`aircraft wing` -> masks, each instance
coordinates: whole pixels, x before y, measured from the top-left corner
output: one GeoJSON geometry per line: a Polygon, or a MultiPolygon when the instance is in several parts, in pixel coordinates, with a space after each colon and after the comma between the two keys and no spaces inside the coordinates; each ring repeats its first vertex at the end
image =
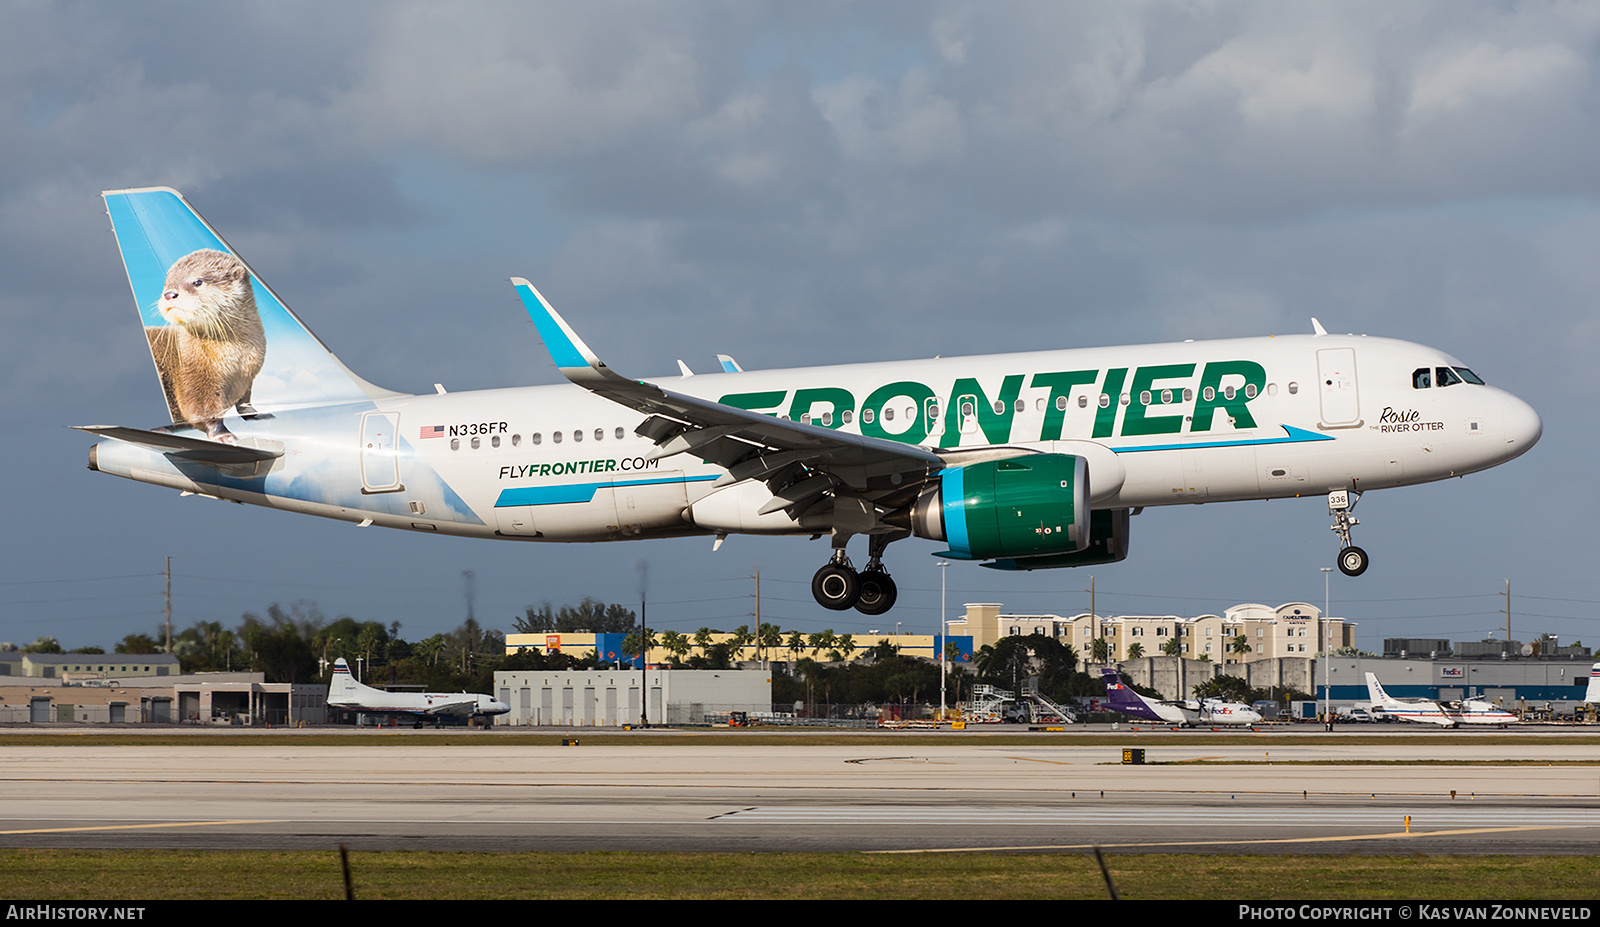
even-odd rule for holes
{"type": "Polygon", "coordinates": [[[650,417],[635,430],[658,444],[651,456],[657,459],[689,451],[730,471],[723,483],[756,478],[768,480],[782,506],[799,505],[841,484],[865,491],[871,478],[917,473],[926,474],[942,468],[945,460],[929,449],[793,421],[667,390],[647,382],[629,379],[608,368],[525,278],[511,280],[560,372],[573,383],[650,417]],[[828,478],[818,482],[800,480],[807,470],[822,471],[828,478]]]}
{"type": "Polygon", "coordinates": [[[449,716],[460,716],[472,714],[477,706],[477,698],[470,695],[460,699],[448,700],[437,700],[419,713],[428,716],[444,715],[449,716]]]}

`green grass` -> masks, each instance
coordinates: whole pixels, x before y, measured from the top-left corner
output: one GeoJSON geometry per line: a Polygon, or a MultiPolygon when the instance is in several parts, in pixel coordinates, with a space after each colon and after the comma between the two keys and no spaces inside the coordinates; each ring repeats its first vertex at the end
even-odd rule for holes
{"type": "MultiPolygon", "coordinates": [[[[788,854],[351,852],[354,894],[359,899],[1106,899],[1105,883],[1091,854],[922,854],[798,853],[788,854]]],[[[1312,855],[1217,856],[1108,854],[1106,860],[1117,890],[1124,899],[1335,900],[1592,899],[1598,857],[1422,856],[1387,857],[1312,855]]],[[[92,900],[247,899],[336,899],[344,896],[338,849],[321,852],[0,850],[0,885],[11,899],[92,900]]]]}

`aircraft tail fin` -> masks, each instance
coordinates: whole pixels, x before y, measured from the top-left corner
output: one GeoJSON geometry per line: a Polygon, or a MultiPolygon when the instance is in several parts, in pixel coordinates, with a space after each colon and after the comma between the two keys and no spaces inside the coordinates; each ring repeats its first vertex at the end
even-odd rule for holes
{"type": "Polygon", "coordinates": [[[1389,704],[1391,700],[1374,674],[1368,671],[1365,675],[1370,701],[1375,705],[1381,706],[1389,704]]]}
{"type": "Polygon", "coordinates": [[[353,697],[366,687],[356,681],[350,671],[347,661],[343,657],[336,660],[330,681],[327,702],[332,703],[341,702],[353,697]]]}
{"type": "Polygon", "coordinates": [[[377,388],[349,371],[177,191],[165,187],[104,191],[103,197],[174,424],[204,427],[210,437],[223,438],[228,431],[220,425],[225,415],[257,416],[292,407],[362,400],[397,394],[377,388]]]}
{"type": "Polygon", "coordinates": [[[1595,663],[1591,669],[1591,673],[1584,701],[1590,703],[1600,703],[1600,663],[1595,663]]]}

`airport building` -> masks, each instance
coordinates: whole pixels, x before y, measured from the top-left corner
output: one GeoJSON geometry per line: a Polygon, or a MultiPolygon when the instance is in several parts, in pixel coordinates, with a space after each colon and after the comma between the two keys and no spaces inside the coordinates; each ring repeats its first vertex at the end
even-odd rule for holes
{"type": "MultiPolygon", "coordinates": [[[[794,662],[806,658],[826,662],[858,658],[881,642],[887,642],[903,655],[937,658],[940,637],[933,634],[897,634],[869,631],[834,636],[833,640],[820,646],[811,645],[807,634],[802,641],[793,641],[791,632],[784,632],[779,646],[759,646],[747,642],[730,651],[730,661],[736,663],[794,662]]],[[[551,632],[506,634],[506,654],[514,654],[520,649],[536,649],[542,652],[562,652],[579,658],[592,652],[604,661],[637,668],[636,658],[623,650],[623,642],[628,635],[623,633],[551,632]]],[[[659,643],[649,649],[648,662],[652,665],[706,655],[707,647],[694,642],[695,635],[685,635],[685,648],[676,653],[660,642],[661,632],[652,631],[659,643]]],[[[953,658],[959,662],[970,661],[974,646],[970,636],[952,634],[950,640],[960,652],[953,658]]],[[[707,646],[729,644],[735,637],[733,633],[718,631],[708,635],[707,646]]]]}
{"type": "MultiPolygon", "coordinates": [[[[176,658],[163,654],[159,657],[172,663],[174,675],[128,676],[97,675],[97,670],[67,670],[62,678],[45,674],[0,676],[0,723],[171,724],[176,723],[237,726],[315,724],[326,720],[326,685],[267,683],[259,672],[176,674],[176,658]]],[[[67,656],[83,662],[83,654],[29,656],[67,656]]],[[[143,661],[156,655],[140,655],[130,659],[143,661]]],[[[128,664],[136,670],[145,664],[128,664]]],[[[53,664],[58,668],[75,664],[53,664]]]]}
{"type": "Polygon", "coordinates": [[[515,726],[612,727],[641,724],[641,705],[646,709],[649,724],[702,724],[707,716],[739,711],[764,714],[771,711],[771,674],[763,670],[675,670],[652,668],[645,670],[500,671],[494,674],[495,697],[511,707],[510,713],[496,717],[495,724],[515,726]]]}

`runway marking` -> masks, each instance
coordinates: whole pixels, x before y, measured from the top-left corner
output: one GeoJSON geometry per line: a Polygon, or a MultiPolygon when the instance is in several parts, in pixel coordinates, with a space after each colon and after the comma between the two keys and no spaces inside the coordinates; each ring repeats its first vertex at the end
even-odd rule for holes
{"type": "Polygon", "coordinates": [[[1451,830],[1428,832],[1402,832],[1375,834],[1296,838],[1278,838],[1246,840],[1175,841],[1134,843],[1102,843],[1063,845],[987,846],[861,851],[870,854],[952,853],[1106,849],[1132,849],[1166,847],[1189,847],[1226,845],[1235,846],[1318,843],[1392,839],[1416,839],[1420,838],[1564,829],[1562,825],[1451,830]]]}
{"type": "MultiPolygon", "coordinates": [[[[1179,825],[1321,828],[1392,825],[1409,813],[1415,825],[1473,827],[1522,825],[1528,816],[1525,809],[1459,808],[1428,808],[1408,810],[1404,808],[1314,809],[1313,813],[1337,814],[1337,819],[1322,820],[1308,819],[1285,820],[1282,808],[1129,808],[1118,806],[1106,808],[1023,808],[975,809],[955,807],[931,807],[837,806],[824,808],[754,806],[712,815],[709,820],[746,824],[831,825],[845,824],[1075,826],[1164,827],[1179,825]]],[[[1600,827],[1600,809],[1571,809],[1563,812],[1563,827],[1600,827]]]]}
{"type": "Polygon", "coordinates": [[[101,825],[69,827],[9,830],[0,830],[0,836],[109,831],[167,828],[259,824],[276,823],[269,820],[224,820],[219,821],[171,822],[118,825],[101,825]]]}

